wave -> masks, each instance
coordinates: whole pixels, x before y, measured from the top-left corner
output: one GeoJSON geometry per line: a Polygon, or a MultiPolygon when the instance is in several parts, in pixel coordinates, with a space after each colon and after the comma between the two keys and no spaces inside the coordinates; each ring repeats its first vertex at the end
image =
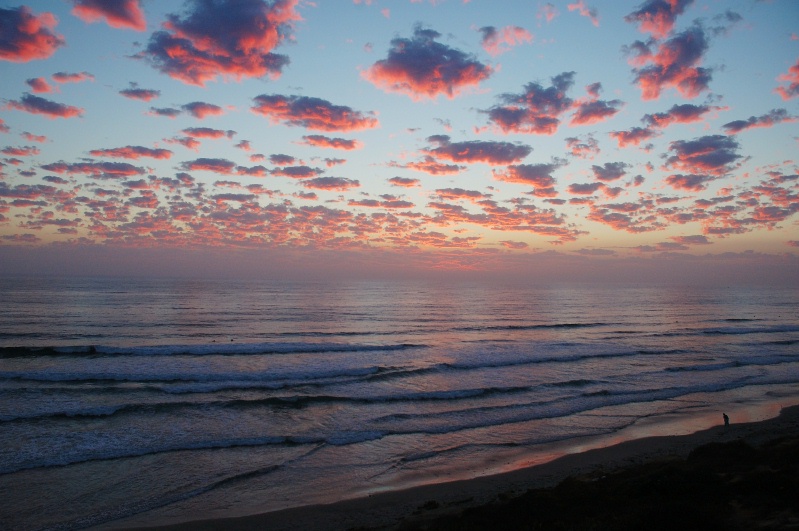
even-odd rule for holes
{"type": "Polygon", "coordinates": [[[599,327],[614,325],[614,323],[605,323],[599,322],[597,323],[563,323],[543,324],[521,325],[497,325],[475,326],[456,327],[452,329],[454,331],[463,332],[480,331],[514,331],[537,330],[560,329],[573,329],[599,327]]]}
{"type": "Polygon", "coordinates": [[[795,325],[774,325],[772,326],[744,327],[722,327],[710,328],[701,330],[701,334],[714,335],[736,335],[759,334],[794,332],[799,332],[799,326],[795,325]]]}
{"type": "Polygon", "coordinates": [[[112,356],[207,356],[211,355],[226,356],[293,354],[302,354],[306,353],[317,354],[359,352],[393,351],[422,348],[427,345],[406,343],[381,345],[336,343],[310,343],[306,342],[288,343],[219,343],[125,347],[116,347],[97,345],[54,347],[0,347],[0,358],[8,358],[42,356],[91,356],[95,357],[112,356]]]}

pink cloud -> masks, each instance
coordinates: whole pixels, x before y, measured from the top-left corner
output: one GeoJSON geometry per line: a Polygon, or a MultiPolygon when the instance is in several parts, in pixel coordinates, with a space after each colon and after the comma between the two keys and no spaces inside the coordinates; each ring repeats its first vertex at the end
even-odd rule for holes
{"type": "Polygon", "coordinates": [[[512,249],[519,250],[529,248],[529,244],[525,242],[521,242],[508,240],[503,240],[498,242],[508,249],[512,249]]]}
{"type": "Polygon", "coordinates": [[[416,171],[427,173],[431,175],[452,175],[460,173],[464,168],[463,166],[438,162],[432,156],[426,156],[421,161],[408,163],[403,165],[395,163],[391,163],[390,166],[410,169],[416,171]]]}
{"type": "Polygon", "coordinates": [[[536,15],[538,19],[544,19],[548,23],[555,19],[559,14],[558,10],[553,4],[548,2],[542,6],[540,6],[536,15]]]}
{"type": "Polygon", "coordinates": [[[641,32],[650,33],[654,38],[661,39],[667,36],[673,29],[676,17],[684,12],[685,8],[692,4],[694,0],[646,0],[638,9],[625,17],[625,21],[632,23],[638,23],[641,32]]]}
{"type": "Polygon", "coordinates": [[[634,127],[627,131],[613,131],[609,132],[609,135],[617,140],[619,147],[626,147],[629,145],[633,145],[638,146],[642,142],[658,136],[660,135],[660,133],[649,128],[634,127]]]}
{"type": "Polygon", "coordinates": [[[273,175],[299,179],[303,179],[313,177],[324,172],[322,169],[309,167],[309,166],[302,165],[300,166],[288,166],[274,169],[270,173],[273,175]]]}
{"type": "Polygon", "coordinates": [[[196,118],[201,119],[211,116],[218,116],[224,114],[224,110],[220,107],[216,105],[199,101],[195,101],[181,106],[182,109],[196,118]]]}
{"type": "Polygon", "coordinates": [[[99,178],[117,178],[145,174],[145,168],[134,166],[128,163],[114,162],[83,162],[70,164],[61,162],[41,166],[43,169],[57,173],[76,174],[84,174],[99,178]]]}
{"type": "MultiPolygon", "coordinates": [[[[22,132],[22,137],[29,141],[43,143],[47,141],[47,137],[43,135],[35,135],[28,132],[22,132]]],[[[0,121],[0,130],[2,130],[2,121],[0,121]]]]}
{"type": "Polygon", "coordinates": [[[222,130],[206,127],[190,127],[182,130],[182,132],[188,136],[195,138],[200,138],[217,139],[225,137],[229,138],[229,139],[236,135],[236,132],[231,130],[222,130]]]}
{"type": "Polygon", "coordinates": [[[608,101],[600,100],[593,100],[591,101],[579,102],[576,107],[576,110],[570,122],[571,125],[586,125],[598,123],[608,119],[617,114],[624,103],[620,100],[612,100],[608,101]]]}
{"type": "Polygon", "coordinates": [[[506,26],[498,30],[498,29],[492,26],[486,26],[479,29],[482,36],[481,45],[491,56],[497,56],[507,52],[513,47],[526,43],[532,43],[533,37],[531,33],[520,26],[506,26]]]}
{"type": "Polygon", "coordinates": [[[560,122],[560,116],[572,108],[573,100],[566,96],[566,92],[573,84],[574,72],[565,72],[552,78],[552,86],[546,88],[538,83],[527,83],[522,94],[505,94],[500,97],[503,103],[484,111],[488,116],[490,122],[496,125],[505,133],[527,133],[552,135],[556,132],[560,122]]]}
{"type": "Polygon", "coordinates": [[[26,80],[26,84],[29,85],[34,93],[49,93],[54,91],[54,88],[48,83],[46,79],[42,77],[33,78],[26,80]]]}
{"type": "Polygon", "coordinates": [[[638,41],[627,49],[635,54],[631,61],[634,66],[635,79],[642,91],[642,99],[647,100],[657,99],[665,88],[675,88],[683,97],[692,98],[697,96],[702,92],[708,90],[708,85],[712,78],[712,70],[698,66],[708,46],[704,31],[700,25],[693,26],[663,42],[642,43],[638,41]]]}
{"type": "Polygon", "coordinates": [[[517,143],[490,141],[473,141],[451,142],[448,135],[434,135],[427,138],[428,142],[438,146],[426,148],[422,152],[437,159],[442,159],[458,163],[473,163],[480,162],[490,164],[507,164],[517,162],[526,157],[533,149],[529,146],[517,143]]]}
{"type": "Polygon", "coordinates": [[[790,67],[788,73],[780,75],[776,80],[786,82],[788,86],[781,86],[776,88],[775,90],[784,100],[788,100],[797,96],[799,96],[799,60],[797,60],[796,64],[790,67]]]}
{"type": "Polygon", "coordinates": [[[138,84],[132,83],[131,84],[130,88],[121,90],[120,89],[119,94],[130,99],[135,99],[143,101],[150,101],[160,96],[160,90],[144,89],[138,88],[138,84]]]}
{"type": "Polygon", "coordinates": [[[308,189],[312,189],[334,191],[346,191],[355,188],[360,187],[359,181],[351,179],[339,177],[316,177],[318,178],[309,179],[301,181],[301,185],[308,189]]]}
{"type": "Polygon", "coordinates": [[[417,187],[421,185],[421,180],[417,179],[398,177],[393,177],[387,180],[394,186],[409,188],[413,187],[417,187]]]}
{"type": "Polygon", "coordinates": [[[652,128],[664,128],[675,123],[692,123],[701,121],[705,114],[711,111],[726,110],[726,107],[717,107],[706,105],[680,104],[675,104],[667,112],[656,113],[644,115],[642,121],[652,128]]]}
{"type": "Polygon", "coordinates": [[[585,159],[591,159],[600,153],[600,149],[598,145],[598,141],[591,135],[587,135],[585,140],[575,137],[569,137],[565,139],[567,147],[573,156],[585,159]]]}
{"type": "Polygon", "coordinates": [[[667,177],[665,182],[677,190],[698,191],[706,189],[708,183],[715,179],[715,177],[710,175],[690,174],[675,174],[667,177]]]}
{"type": "Polygon", "coordinates": [[[231,174],[236,166],[236,164],[230,160],[219,158],[200,158],[190,161],[186,161],[181,164],[181,168],[185,171],[208,171],[221,174],[231,174]]]}
{"type": "Polygon", "coordinates": [[[74,15],[88,23],[92,23],[104,19],[109,26],[116,28],[126,28],[141,31],[146,31],[146,20],[139,0],[73,0],[74,6],[72,11],[74,15]]]}
{"type": "Polygon", "coordinates": [[[26,93],[22,97],[19,101],[11,100],[8,103],[8,107],[14,109],[34,114],[41,114],[53,119],[56,118],[63,118],[80,117],[83,113],[83,109],[76,107],[58,103],[44,98],[26,93]]]}
{"type": "Polygon", "coordinates": [[[548,164],[532,164],[510,165],[503,171],[493,171],[493,175],[495,179],[507,182],[534,186],[537,191],[543,191],[546,197],[550,197],[554,195],[554,186],[556,181],[552,174],[560,165],[556,163],[548,164]]]}
{"type": "Polygon", "coordinates": [[[38,155],[40,152],[39,148],[32,146],[12,147],[10,146],[0,150],[0,153],[11,156],[25,156],[38,155]]]}
{"type": "Polygon", "coordinates": [[[404,94],[416,100],[444,95],[450,99],[455,97],[465,88],[477,85],[492,74],[492,69],[463,52],[436,41],[441,35],[437,31],[416,26],[413,38],[396,38],[392,40],[388,57],[375,63],[362,73],[363,77],[384,91],[404,94]]]}
{"type": "Polygon", "coordinates": [[[689,141],[678,140],[670,143],[670,150],[674,153],[666,160],[666,166],[671,167],[694,174],[706,174],[718,176],[726,174],[732,170],[732,164],[741,157],[736,152],[739,147],[738,142],[731,137],[719,135],[711,135],[702,137],[689,141]]]}
{"type": "Polygon", "coordinates": [[[296,9],[299,0],[276,0],[270,4],[257,0],[220,0],[213,2],[198,0],[189,0],[187,10],[183,15],[169,14],[162,30],[152,34],[145,50],[138,55],[163,73],[188,84],[203,86],[207,82],[220,77],[239,80],[252,77],[257,78],[267,75],[277,78],[289,61],[288,57],[273,53],[274,49],[288,39],[293,22],[301,19],[296,9]]]}
{"type": "Polygon", "coordinates": [[[333,138],[322,135],[307,135],[302,137],[304,144],[317,147],[345,150],[355,150],[363,147],[359,141],[355,140],[340,138],[333,138]]]}
{"type": "Polygon", "coordinates": [[[269,117],[275,123],[283,123],[290,126],[299,126],[314,130],[329,131],[350,131],[374,128],[379,125],[378,120],[370,113],[362,113],[347,106],[335,105],[324,99],[302,96],[261,95],[254,98],[255,105],[251,108],[253,112],[269,117]]]}
{"type": "Polygon", "coordinates": [[[74,83],[88,81],[94,81],[94,76],[87,72],[74,73],[62,72],[58,72],[51,75],[52,79],[58,83],[74,83]]]}
{"type": "Polygon", "coordinates": [[[439,189],[435,190],[436,195],[443,200],[452,200],[465,199],[473,202],[491,197],[490,194],[487,195],[475,190],[467,190],[460,188],[447,188],[443,189],[439,189]]]}
{"type": "Polygon", "coordinates": [[[91,156],[132,159],[138,159],[142,157],[146,157],[158,159],[168,159],[172,157],[173,152],[166,149],[154,149],[141,146],[126,146],[124,147],[94,150],[90,151],[91,156]]]}
{"type": "Polygon", "coordinates": [[[727,134],[735,134],[748,129],[755,128],[772,127],[777,124],[782,123],[796,122],[799,118],[795,116],[790,116],[784,108],[774,109],[768,113],[758,117],[752,116],[746,120],[737,120],[724,124],[722,127],[727,134]]]}
{"type": "Polygon", "coordinates": [[[62,36],[57,34],[53,31],[57,23],[55,16],[46,12],[36,16],[26,5],[21,7],[8,9],[0,8],[0,27],[2,31],[0,35],[0,59],[15,62],[26,62],[36,59],[44,59],[49,57],[60,47],[66,44],[62,36]]]}
{"type": "Polygon", "coordinates": [[[4,120],[0,119],[0,132],[5,133],[9,133],[10,131],[10,127],[6,124],[5,124],[4,120]]]}
{"type": "Polygon", "coordinates": [[[578,0],[577,2],[567,5],[568,11],[578,11],[580,15],[589,18],[594,26],[599,27],[599,20],[598,13],[596,8],[590,8],[586,5],[584,0],[578,0]]]}

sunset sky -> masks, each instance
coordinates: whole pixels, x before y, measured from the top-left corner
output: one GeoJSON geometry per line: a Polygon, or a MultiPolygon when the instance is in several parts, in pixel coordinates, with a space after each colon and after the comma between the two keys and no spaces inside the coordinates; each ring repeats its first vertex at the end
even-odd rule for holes
{"type": "Polygon", "coordinates": [[[600,274],[701,275],[799,275],[799,2],[792,0],[541,1],[537,0],[32,0],[0,3],[0,261],[0,273],[185,274],[369,274],[381,271],[468,271],[562,276],[600,274]]]}

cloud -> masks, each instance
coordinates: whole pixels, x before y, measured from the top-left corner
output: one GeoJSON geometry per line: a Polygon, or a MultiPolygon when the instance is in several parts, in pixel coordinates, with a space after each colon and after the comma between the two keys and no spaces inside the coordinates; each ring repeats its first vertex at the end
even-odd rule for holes
{"type": "Polygon", "coordinates": [[[613,131],[609,132],[609,135],[617,140],[619,147],[625,147],[629,145],[633,145],[638,146],[642,142],[660,135],[660,133],[649,128],[634,127],[626,131],[613,131]]]}
{"type": "Polygon", "coordinates": [[[659,113],[647,114],[641,120],[650,127],[657,128],[664,128],[675,123],[691,123],[700,121],[705,114],[711,111],[724,110],[727,108],[705,105],[683,104],[674,104],[668,111],[659,113]]]}
{"type": "Polygon", "coordinates": [[[0,119],[0,132],[5,133],[9,133],[10,131],[10,127],[6,124],[5,124],[4,120],[0,119]]]}
{"type": "Polygon", "coordinates": [[[275,165],[287,165],[294,164],[296,160],[293,156],[282,154],[274,154],[269,157],[270,162],[275,165]]]}
{"type": "Polygon", "coordinates": [[[674,168],[695,174],[708,174],[718,176],[728,173],[732,170],[731,165],[738,159],[742,157],[735,152],[740,146],[734,138],[720,135],[711,135],[702,137],[689,141],[678,140],[670,143],[670,149],[674,153],[666,160],[666,166],[674,168]]]}
{"type": "Polygon", "coordinates": [[[788,115],[787,110],[783,108],[771,110],[769,113],[758,117],[752,116],[746,120],[737,120],[724,124],[722,127],[727,134],[735,134],[751,128],[766,127],[771,127],[777,124],[785,122],[796,122],[799,118],[788,115]]]}
{"type": "Polygon", "coordinates": [[[362,113],[347,106],[335,105],[328,101],[320,98],[302,96],[264,95],[254,97],[255,105],[250,109],[254,112],[268,117],[275,123],[283,123],[289,126],[299,126],[314,130],[327,131],[350,131],[374,128],[380,124],[372,113],[362,113]]]}
{"type": "Polygon", "coordinates": [[[339,177],[318,177],[316,178],[304,180],[299,183],[307,189],[312,189],[334,191],[346,191],[355,188],[360,187],[359,181],[351,179],[339,177]]]}
{"type": "Polygon", "coordinates": [[[551,163],[549,164],[532,164],[510,165],[503,171],[494,171],[492,172],[495,179],[507,182],[535,186],[535,195],[541,197],[554,197],[556,194],[554,187],[556,180],[551,174],[561,165],[558,163],[551,163]]]}
{"type": "Polygon", "coordinates": [[[363,147],[359,141],[355,140],[340,138],[333,138],[322,135],[307,135],[302,137],[304,144],[316,147],[328,148],[344,150],[355,150],[363,147]]]}
{"type": "Polygon", "coordinates": [[[88,81],[94,81],[95,79],[92,74],[87,72],[74,73],[62,72],[64,71],[55,73],[51,76],[53,80],[59,83],[74,83],[88,81]]]}
{"type": "Polygon", "coordinates": [[[36,155],[40,153],[39,147],[33,146],[26,146],[16,147],[8,146],[0,151],[0,153],[11,156],[27,156],[36,155]]]}
{"type": "Polygon", "coordinates": [[[625,21],[632,23],[637,23],[641,32],[649,33],[657,39],[661,39],[667,36],[672,30],[677,16],[683,13],[686,7],[692,4],[694,0],[646,0],[638,9],[625,17],[625,21]]]}
{"type": "Polygon", "coordinates": [[[565,139],[567,147],[573,156],[585,159],[591,159],[600,153],[598,142],[593,136],[589,134],[584,141],[577,137],[568,137],[565,139]]]}
{"type": "Polygon", "coordinates": [[[123,96],[131,99],[135,99],[143,101],[149,101],[160,96],[161,92],[159,90],[147,89],[140,89],[135,83],[131,83],[129,88],[118,91],[123,96]]]}
{"type": "Polygon", "coordinates": [[[368,69],[362,72],[363,77],[384,91],[404,94],[416,100],[444,95],[451,99],[458,95],[464,88],[477,85],[492,74],[492,69],[475,58],[463,52],[436,41],[442,35],[435,31],[417,26],[412,38],[396,38],[391,41],[391,47],[387,58],[376,62],[368,69]]]}
{"type": "Polygon", "coordinates": [[[490,194],[484,194],[481,192],[473,190],[467,190],[460,188],[446,188],[444,189],[439,189],[435,190],[436,195],[442,200],[452,200],[465,199],[473,202],[491,197],[490,194]]]}
{"type": "Polygon", "coordinates": [[[592,165],[592,170],[596,179],[603,182],[608,182],[617,180],[626,175],[626,170],[629,166],[629,164],[622,162],[608,162],[602,166],[592,165]]]}
{"type": "Polygon", "coordinates": [[[398,177],[393,177],[387,180],[394,186],[409,188],[413,187],[417,187],[421,185],[421,180],[417,179],[398,177]]]}
{"type": "Polygon", "coordinates": [[[44,59],[49,57],[60,47],[66,44],[62,36],[53,32],[57,22],[55,16],[46,12],[36,16],[26,5],[21,7],[6,9],[0,7],[0,59],[15,62],[26,62],[36,59],[44,59]]]}
{"type": "Polygon", "coordinates": [[[549,2],[539,7],[536,17],[539,19],[544,19],[548,23],[555,19],[559,14],[558,10],[553,4],[549,2]]]}
{"type": "Polygon", "coordinates": [[[592,183],[586,183],[582,184],[576,183],[569,185],[567,189],[570,194],[577,195],[590,195],[594,194],[598,190],[606,186],[605,184],[600,182],[596,182],[592,183]]]}
{"type": "Polygon", "coordinates": [[[787,86],[781,86],[776,88],[775,90],[784,100],[788,100],[799,95],[799,60],[797,60],[796,64],[790,67],[788,73],[778,76],[777,80],[782,81],[787,83],[787,86]]]}
{"type": "Polygon", "coordinates": [[[422,152],[437,159],[442,159],[458,163],[473,163],[480,162],[490,164],[507,164],[520,161],[532,152],[532,147],[523,144],[497,141],[473,141],[451,142],[448,135],[434,135],[427,138],[428,142],[437,145],[437,147],[424,149],[422,152]]]}
{"type": "Polygon", "coordinates": [[[26,79],[26,84],[31,87],[32,91],[35,93],[49,93],[54,91],[53,87],[48,83],[46,79],[42,77],[26,79]]]}
{"type": "Polygon", "coordinates": [[[139,0],[73,0],[74,6],[71,13],[89,24],[104,19],[109,26],[116,28],[125,28],[140,31],[146,31],[146,20],[139,0]]]}
{"type": "Polygon", "coordinates": [[[34,114],[41,114],[51,118],[62,118],[81,117],[84,109],[59,103],[41,97],[25,93],[19,101],[11,100],[8,103],[8,107],[14,109],[34,114]]]}
{"type": "Polygon", "coordinates": [[[495,56],[508,52],[512,47],[520,45],[524,43],[531,43],[534,37],[528,31],[521,27],[517,26],[507,26],[498,30],[493,26],[486,26],[479,29],[482,36],[481,45],[490,55],[495,56]]]}
{"type": "Polygon", "coordinates": [[[600,100],[594,100],[579,103],[570,123],[572,125],[585,125],[597,123],[612,117],[619,112],[620,108],[624,103],[620,100],[612,100],[608,101],[600,100]]]}
{"type": "Polygon", "coordinates": [[[708,85],[712,78],[712,70],[698,66],[701,62],[703,55],[708,48],[708,43],[701,25],[695,25],[683,32],[676,34],[666,41],[645,43],[638,41],[626,49],[636,54],[631,61],[634,66],[635,81],[642,91],[642,98],[646,101],[659,98],[661,91],[667,88],[675,88],[683,97],[692,98],[697,96],[702,92],[708,90],[708,85]]]}
{"type": "Polygon", "coordinates": [[[172,157],[173,152],[166,149],[154,149],[141,146],[126,146],[117,148],[99,149],[90,151],[91,156],[132,159],[138,159],[142,157],[146,157],[158,159],[168,159],[172,157]]]}
{"type": "Polygon", "coordinates": [[[149,114],[157,116],[161,116],[171,118],[175,118],[180,115],[182,111],[178,109],[172,108],[162,108],[150,107],[149,114]]]}
{"type": "Polygon", "coordinates": [[[577,10],[581,16],[589,18],[594,26],[599,27],[599,22],[598,11],[594,8],[590,8],[586,5],[584,0],[578,0],[577,2],[567,5],[568,11],[573,11],[577,10]]]}
{"type": "Polygon", "coordinates": [[[182,109],[190,114],[194,117],[200,119],[210,116],[216,116],[224,114],[224,110],[220,107],[216,105],[199,101],[195,101],[181,106],[182,109]]]}
{"type": "Polygon", "coordinates": [[[301,179],[312,177],[323,173],[323,170],[318,168],[314,168],[304,165],[298,166],[288,166],[274,169],[270,173],[273,175],[301,179]]]}
{"type": "Polygon", "coordinates": [[[182,130],[182,132],[188,136],[195,138],[203,138],[216,139],[224,137],[231,138],[237,133],[232,130],[222,130],[206,127],[190,127],[182,130]]]}
{"type": "Polygon", "coordinates": [[[517,250],[529,248],[529,244],[525,242],[521,242],[508,240],[503,240],[499,242],[505,247],[511,249],[515,249],[517,250]]]}
{"type": "Polygon", "coordinates": [[[670,239],[680,244],[687,245],[707,245],[713,243],[704,235],[690,235],[688,236],[680,236],[670,237],[670,239]]]}
{"type": "Polygon", "coordinates": [[[209,171],[222,174],[231,174],[236,166],[236,164],[230,160],[219,158],[199,158],[197,159],[183,162],[180,167],[185,171],[209,171]]]}
{"type": "Polygon", "coordinates": [[[118,178],[145,174],[145,169],[128,163],[114,162],[88,162],[72,163],[58,162],[40,166],[43,169],[61,174],[63,173],[70,174],[83,174],[98,178],[118,178]]]}
{"type": "Polygon", "coordinates": [[[523,94],[504,94],[500,96],[503,104],[494,106],[484,112],[488,114],[490,122],[496,125],[505,133],[530,133],[551,135],[556,132],[560,121],[560,116],[572,108],[573,100],[566,96],[566,92],[573,84],[574,72],[565,72],[552,78],[552,85],[546,88],[538,83],[531,82],[525,85],[523,94]]]}
{"type": "Polygon", "coordinates": [[[295,10],[299,0],[276,0],[269,4],[261,0],[188,0],[187,10],[183,15],[169,14],[163,30],[152,33],[145,50],[137,55],[160,71],[184,83],[201,86],[219,77],[238,80],[252,77],[256,78],[268,75],[277,78],[289,61],[288,57],[271,52],[289,38],[292,23],[301,18],[295,10]]]}
{"type": "Polygon", "coordinates": [[[689,174],[675,174],[667,177],[665,182],[677,190],[698,191],[706,189],[707,183],[715,179],[715,177],[711,175],[689,174]]]}

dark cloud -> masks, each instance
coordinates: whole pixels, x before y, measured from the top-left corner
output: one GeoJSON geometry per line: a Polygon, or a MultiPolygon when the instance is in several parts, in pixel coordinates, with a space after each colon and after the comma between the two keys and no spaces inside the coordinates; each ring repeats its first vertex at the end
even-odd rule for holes
{"type": "Polygon", "coordinates": [[[98,178],[118,178],[145,174],[145,169],[128,163],[116,162],[86,162],[72,163],[58,162],[40,166],[43,169],[61,174],[63,173],[70,174],[83,174],[98,178]]]}
{"type": "Polygon", "coordinates": [[[302,179],[316,176],[324,172],[322,169],[314,168],[304,165],[298,166],[288,166],[274,169],[270,173],[273,175],[293,178],[302,179]]]}
{"type": "Polygon", "coordinates": [[[533,186],[537,189],[545,190],[548,192],[553,191],[556,181],[552,174],[556,169],[560,167],[559,163],[547,163],[542,164],[531,164],[509,165],[505,171],[493,171],[494,178],[502,181],[533,186]]]}
{"type": "Polygon", "coordinates": [[[26,62],[36,59],[44,59],[49,57],[60,47],[66,44],[62,36],[53,32],[57,22],[56,18],[50,13],[44,13],[36,16],[26,5],[21,7],[8,9],[0,8],[0,59],[15,62],[26,62]]]}
{"type": "Polygon", "coordinates": [[[396,92],[407,95],[416,100],[423,98],[434,98],[442,94],[452,99],[466,87],[475,86],[490,76],[492,72],[491,67],[478,61],[475,57],[436,41],[442,35],[435,31],[417,26],[412,38],[396,38],[391,41],[391,46],[387,58],[376,62],[368,69],[363,72],[363,77],[378,87],[389,92],[396,92]]]}
{"type": "Polygon", "coordinates": [[[11,99],[8,103],[8,107],[14,109],[34,114],[41,114],[51,118],[62,118],[81,117],[84,109],[59,103],[37,96],[31,94],[25,93],[19,101],[11,99]]]}
{"type": "Polygon", "coordinates": [[[202,119],[208,116],[216,116],[224,114],[224,110],[219,106],[213,104],[197,101],[180,106],[182,109],[196,118],[202,119]]]}
{"type": "Polygon", "coordinates": [[[634,127],[626,131],[612,131],[608,134],[617,140],[619,147],[625,147],[629,145],[633,145],[638,146],[642,142],[660,135],[660,133],[650,128],[634,127]]]}
{"type": "Polygon", "coordinates": [[[481,44],[485,51],[494,57],[508,51],[513,47],[526,42],[531,44],[533,37],[528,31],[521,27],[517,26],[507,26],[499,30],[493,26],[479,27],[479,31],[482,35],[481,44]]]}
{"type": "Polygon", "coordinates": [[[604,187],[604,183],[598,182],[592,183],[584,183],[582,184],[576,183],[569,185],[567,189],[570,194],[577,195],[592,195],[598,190],[604,187]]]}
{"type": "Polygon", "coordinates": [[[599,181],[606,182],[617,180],[626,175],[626,170],[629,166],[629,164],[622,162],[608,162],[602,166],[592,165],[592,170],[596,179],[599,181]]]}
{"type": "Polygon", "coordinates": [[[775,90],[784,100],[788,100],[799,95],[799,60],[797,60],[796,64],[792,65],[789,69],[788,73],[778,76],[777,80],[786,83],[786,86],[777,87],[775,90]]]}
{"type": "Polygon", "coordinates": [[[158,90],[137,88],[139,87],[135,84],[131,83],[131,86],[127,89],[120,90],[119,93],[123,96],[131,99],[135,99],[143,101],[149,101],[160,96],[161,92],[158,90]]]}
{"type": "Polygon", "coordinates": [[[674,88],[684,97],[692,98],[709,89],[708,85],[712,78],[712,70],[699,66],[709,46],[702,26],[695,25],[663,42],[637,43],[627,49],[635,54],[631,61],[634,66],[635,79],[642,91],[642,98],[646,100],[657,99],[665,88],[674,88]]]}
{"type": "Polygon", "coordinates": [[[290,126],[299,126],[314,130],[329,131],[349,131],[373,128],[378,126],[378,120],[370,113],[362,113],[347,106],[335,105],[328,101],[320,98],[302,96],[260,95],[254,98],[255,105],[251,108],[253,112],[266,116],[275,122],[280,122],[290,126]]]}
{"type": "Polygon", "coordinates": [[[639,6],[637,10],[631,13],[625,17],[625,21],[638,24],[640,31],[651,34],[656,38],[660,39],[665,37],[672,31],[677,16],[683,13],[686,7],[692,4],[694,0],[647,0],[639,6]]]}
{"type": "Polygon", "coordinates": [[[90,23],[103,19],[113,28],[126,28],[141,31],[146,31],[146,20],[139,0],[73,0],[74,5],[72,13],[83,20],[90,23]]]}
{"type": "Polygon", "coordinates": [[[181,110],[173,108],[161,108],[151,107],[149,114],[171,118],[175,118],[183,112],[181,110]]]}
{"type": "Polygon", "coordinates": [[[229,160],[220,158],[200,158],[183,162],[181,165],[181,169],[188,171],[208,171],[223,174],[231,174],[236,166],[235,163],[229,160]]]}
{"type": "Polygon", "coordinates": [[[769,113],[758,117],[752,116],[746,120],[737,120],[727,123],[722,126],[727,134],[735,134],[750,128],[766,127],[770,127],[783,122],[793,122],[797,121],[797,117],[788,115],[787,110],[783,108],[771,110],[769,113]]]}
{"type": "Polygon", "coordinates": [[[520,161],[532,152],[532,147],[517,143],[490,141],[473,141],[451,142],[448,135],[435,135],[427,138],[428,142],[437,145],[437,147],[424,149],[422,152],[437,159],[442,159],[458,163],[470,163],[481,162],[491,164],[507,164],[520,161]]]}
{"type": "Polygon", "coordinates": [[[53,80],[59,83],[77,83],[87,81],[94,81],[95,77],[90,73],[86,72],[72,73],[60,71],[55,73],[51,76],[53,80]]]}
{"type": "Polygon", "coordinates": [[[400,177],[393,177],[387,180],[394,186],[403,187],[407,188],[420,186],[421,182],[419,179],[406,178],[400,177]]]}
{"type": "Polygon", "coordinates": [[[674,153],[667,158],[667,167],[671,167],[694,174],[707,174],[719,176],[728,173],[732,170],[732,164],[741,157],[736,152],[739,147],[738,143],[734,138],[721,135],[711,135],[702,137],[689,141],[678,140],[670,143],[670,150],[674,153]]]}
{"type": "Polygon", "coordinates": [[[239,79],[266,75],[278,76],[289,61],[288,57],[271,52],[288,38],[292,23],[301,17],[294,11],[299,0],[275,0],[268,3],[263,0],[187,0],[187,10],[182,15],[168,14],[163,30],[152,33],[145,50],[138,55],[160,71],[185,83],[202,86],[218,77],[239,79]]]}
{"type": "Polygon", "coordinates": [[[624,103],[620,100],[612,100],[608,101],[600,100],[594,100],[592,101],[582,102],[577,105],[575,113],[572,118],[570,124],[573,125],[584,125],[597,123],[612,117],[619,112],[620,108],[624,103]]]}
{"type": "Polygon", "coordinates": [[[647,114],[641,119],[647,126],[655,128],[664,128],[674,123],[690,123],[700,121],[707,112],[719,110],[723,110],[725,108],[706,105],[682,104],[674,104],[668,111],[659,113],[647,114]]]}
{"type": "Polygon", "coordinates": [[[552,86],[544,88],[541,84],[532,82],[525,85],[524,92],[517,94],[504,94],[500,96],[503,104],[492,107],[484,112],[488,114],[490,122],[496,125],[505,133],[530,133],[551,135],[556,132],[560,122],[560,116],[572,108],[573,100],[566,96],[566,91],[571,88],[574,82],[574,72],[565,72],[552,78],[552,86]]]}
{"type": "Polygon", "coordinates": [[[328,148],[344,150],[353,150],[361,148],[362,144],[356,140],[340,138],[333,138],[322,135],[307,135],[302,137],[304,144],[316,147],[328,148]]]}
{"type": "Polygon", "coordinates": [[[156,149],[139,146],[124,146],[126,147],[99,149],[90,151],[91,156],[132,159],[138,159],[142,157],[146,157],[158,159],[168,159],[172,156],[173,152],[166,149],[156,149]]]}
{"type": "Polygon", "coordinates": [[[188,136],[195,138],[205,138],[216,139],[224,137],[231,138],[236,135],[236,132],[232,130],[223,130],[206,127],[190,127],[182,130],[182,132],[188,136]]]}
{"type": "Polygon", "coordinates": [[[341,177],[316,177],[318,178],[309,179],[301,181],[301,185],[308,189],[312,189],[334,191],[346,191],[355,188],[360,187],[360,181],[341,177]]]}
{"type": "Polygon", "coordinates": [[[710,175],[690,174],[675,174],[667,177],[665,182],[676,189],[691,191],[700,191],[706,189],[708,183],[715,179],[715,177],[710,175]]]}

